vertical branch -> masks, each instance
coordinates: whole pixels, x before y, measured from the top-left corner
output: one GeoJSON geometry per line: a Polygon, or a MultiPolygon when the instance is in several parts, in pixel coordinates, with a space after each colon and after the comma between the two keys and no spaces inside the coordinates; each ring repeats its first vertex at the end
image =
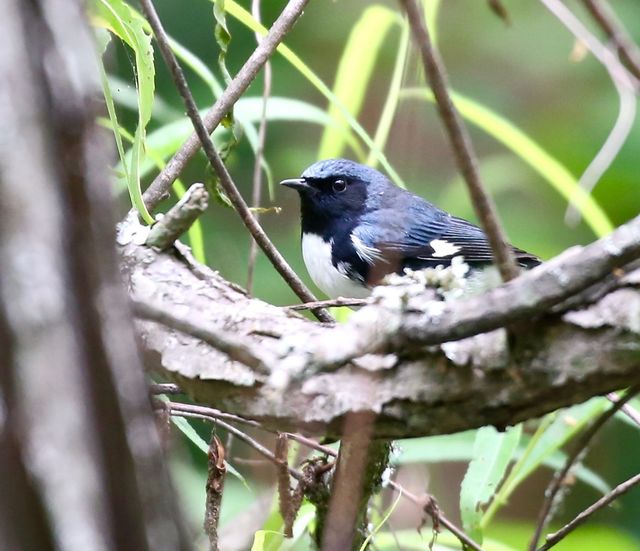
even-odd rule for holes
{"type": "Polygon", "coordinates": [[[95,123],[99,83],[91,34],[81,1],[3,0],[0,4],[0,121],[8,139],[0,140],[0,408],[0,480],[10,483],[10,491],[0,499],[0,546],[4,549],[99,549],[105,551],[126,549],[165,551],[189,548],[177,511],[152,414],[130,314],[118,267],[114,244],[114,221],[105,154],[108,150],[95,123]]]}
{"type": "Polygon", "coordinates": [[[508,245],[505,234],[499,221],[494,203],[486,192],[478,171],[478,160],[466,128],[448,93],[448,82],[446,71],[438,53],[432,43],[417,0],[399,0],[407,14],[414,39],[420,51],[426,77],[433,91],[439,113],[450,140],[457,165],[467,185],[475,211],[488,238],[496,264],[504,281],[512,279],[517,276],[519,270],[512,250],[508,245]]]}
{"type": "MultiPolygon", "coordinates": [[[[289,448],[287,435],[282,432],[277,435],[275,451],[277,474],[277,482],[280,512],[284,522],[284,529],[285,537],[289,538],[293,538],[293,525],[297,511],[293,506],[292,497],[290,489],[290,476],[288,470],[288,456],[289,448]]],[[[303,483],[298,483],[302,487],[303,483]]]]}
{"type": "Polygon", "coordinates": [[[346,419],[334,478],[331,488],[331,495],[322,533],[321,547],[323,551],[358,549],[366,538],[366,515],[368,502],[372,494],[379,488],[382,474],[387,465],[389,449],[389,440],[372,441],[371,437],[375,420],[375,414],[371,412],[350,413],[346,419]]]}
{"type": "MultiPolygon", "coordinates": [[[[267,61],[264,67],[264,79],[261,116],[258,133],[258,141],[255,154],[255,159],[253,173],[252,206],[257,209],[261,204],[262,181],[262,167],[266,137],[267,121],[266,116],[266,112],[268,100],[271,94],[272,84],[272,72],[271,63],[267,61]]],[[[253,280],[258,244],[252,237],[250,240],[248,266],[247,285],[247,292],[252,293],[253,280]]],[[[261,23],[260,4],[260,0],[252,0],[252,13],[255,20],[261,23]]],[[[263,39],[259,33],[255,34],[258,46],[260,46],[263,39]]],[[[257,221],[259,219],[258,211],[253,211],[257,221]]]]}

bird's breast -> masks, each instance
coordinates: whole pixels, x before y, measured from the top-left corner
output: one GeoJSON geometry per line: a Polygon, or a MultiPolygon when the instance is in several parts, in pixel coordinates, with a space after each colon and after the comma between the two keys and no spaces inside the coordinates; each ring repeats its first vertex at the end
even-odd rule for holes
{"type": "Polygon", "coordinates": [[[349,278],[347,266],[339,261],[334,264],[333,253],[333,240],[326,241],[319,235],[311,233],[303,233],[302,240],[302,253],[305,264],[311,278],[321,291],[331,298],[343,297],[348,298],[365,298],[369,296],[370,290],[362,284],[349,278]]]}

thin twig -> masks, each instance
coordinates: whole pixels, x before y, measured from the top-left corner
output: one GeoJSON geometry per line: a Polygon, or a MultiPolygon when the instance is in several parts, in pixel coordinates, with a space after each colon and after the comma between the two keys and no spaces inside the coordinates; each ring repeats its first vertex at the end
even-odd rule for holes
{"type": "MultiPolygon", "coordinates": [[[[456,537],[460,540],[461,543],[477,551],[482,551],[482,548],[451,521],[447,519],[443,513],[439,511],[437,520],[456,537]]],[[[415,495],[393,480],[389,480],[388,485],[401,494],[416,505],[423,511],[430,501],[434,500],[433,496],[427,495],[421,498],[421,497],[415,495]]]]}
{"type": "Polygon", "coordinates": [[[284,307],[296,311],[308,310],[315,308],[319,308],[340,307],[344,306],[351,307],[358,307],[363,306],[372,302],[370,299],[355,299],[341,298],[342,297],[336,299],[322,300],[309,303],[297,304],[284,307]]]}
{"type": "Polygon", "coordinates": [[[536,551],[546,551],[554,546],[571,532],[586,521],[589,517],[599,510],[606,506],[620,496],[624,494],[636,485],[640,483],[640,474],[637,474],[614,488],[613,490],[591,505],[558,531],[548,536],[545,543],[536,551]]]}
{"type": "Polygon", "coordinates": [[[615,46],[621,58],[635,77],[640,79],[640,49],[631,37],[620,20],[616,16],[611,7],[605,0],[583,0],[585,6],[595,21],[602,29],[615,46]]]}
{"type": "Polygon", "coordinates": [[[155,322],[189,335],[195,338],[199,339],[227,355],[231,358],[261,372],[266,373],[265,365],[269,363],[264,354],[237,336],[228,332],[221,331],[215,328],[196,324],[187,316],[179,316],[159,306],[140,301],[131,301],[135,317],[155,322]]]}
{"type": "MultiPolygon", "coordinates": [[[[620,410],[636,424],[640,426],[640,412],[632,406],[627,403],[620,410]]],[[[620,400],[620,396],[615,392],[611,392],[606,395],[606,398],[610,401],[615,404],[620,400]]]]}
{"type": "MultiPolygon", "coordinates": [[[[249,86],[301,15],[309,0],[290,0],[287,5],[276,20],[263,40],[254,51],[220,97],[204,117],[204,123],[208,132],[212,132],[220,123],[223,118],[249,86]]],[[[201,142],[196,134],[192,134],[185,142],[150,185],[143,195],[147,207],[151,210],[158,204],[189,161],[198,150],[201,142]]]]}
{"type": "MultiPolygon", "coordinates": [[[[266,114],[268,99],[271,95],[272,83],[272,74],[271,63],[267,61],[264,67],[264,78],[261,116],[258,133],[258,142],[256,148],[253,175],[252,206],[257,209],[261,204],[262,183],[262,167],[266,137],[267,121],[266,114]]],[[[250,294],[252,291],[254,271],[257,254],[257,244],[255,240],[251,238],[249,246],[248,270],[247,281],[247,290],[250,294]]],[[[260,4],[260,0],[252,0],[252,15],[257,22],[261,24],[260,4]]],[[[264,38],[259,33],[255,33],[256,40],[259,47],[264,38]]],[[[254,211],[256,220],[259,220],[259,215],[257,211],[254,211]]]]}
{"type": "MultiPolygon", "coordinates": [[[[141,0],[141,5],[152,28],[165,62],[169,68],[175,84],[185,104],[186,110],[207,157],[219,180],[222,187],[250,233],[265,253],[276,269],[300,299],[306,302],[317,300],[288,264],[284,258],[270,240],[250,210],[237,188],[219,155],[216,150],[208,131],[205,127],[181,68],[169,45],[168,38],[151,0],[141,0]]],[[[320,321],[327,322],[335,321],[325,310],[316,309],[312,311],[320,321]]]]}
{"type": "MultiPolygon", "coordinates": [[[[633,126],[636,115],[636,99],[635,94],[638,89],[638,84],[633,77],[609,48],[600,42],[561,0],[540,0],[545,6],[594,56],[603,66],[608,73],[618,94],[619,100],[618,115],[614,124],[605,141],[580,178],[579,186],[588,193],[592,190],[601,177],[611,164],[624,144],[633,126]]],[[[565,219],[570,223],[577,223],[581,217],[573,199],[568,206],[565,219]]]]}
{"type": "MultiPolygon", "coordinates": [[[[204,414],[181,411],[171,407],[171,414],[182,417],[189,417],[208,420],[215,423],[222,428],[229,432],[233,433],[236,437],[255,449],[259,453],[276,465],[278,461],[275,455],[268,449],[250,436],[234,426],[227,423],[216,417],[204,414]]],[[[287,469],[290,475],[298,480],[302,480],[304,477],[303,473],[289,466],[287,469]]]]}
{"type": "Polygon", "coordinates": [[[491,198],[486,192],[478,171],[478,161],[466,127],[463,122],[448,93],[448,80],[443,62],[432,43],[422,15],[422,11],[416,0],[399,0],[407,14],[414,39],[420,50],[426,76],[433,91],[439,113],[448,135],[458,167],[467,185],[475,211],[488,238],[495,261],[503,280],[507,281],[516,277],[519,271],[513,251],[509,246],[497,215],[495,206],[491,198]]]}
{"type": "Polygon", "coordinates": [[[635,385],[628,391],[626,395],[599,416],[587,431],[582,434],[571,453],[567,457],[566,461],[562,469],[557,472],[549,484],[545,492],[545,498],[539,514],[537,525],[529,545],[529,551],[535,551],[542,532],[545,528],[556,496],[565,480],[567,475],[580,454],[587,448],[594,436],[605,423],[609,419],[627,403],[640,389],[640,385],[635,385]]]}
{"type": "MultiPolygon", "coordinates": [[[[217,410],[209,407],[170,401],[164,403],[171,414],[181,416],[198,418],[217,423],[225,429],[230,426],[226,421],[232,421],[245,424],[275,434],[279,432],[264,427],[260,422],[217,410]]],[[[309,438],[296,433],[281,433],[288,438],[332,457],[337,457],[338,452],[327,446],[322,445],[309,438]]],[[[474,549],[481,551],[481,548],[460,529],[440,512],[440,522],[463,543],[474,549]]],[[[423,510],[429,497],[421,499],[394,481],[389,481],[389,485],[423,510]]],[[[275,462],[277,454],[264,453],[259,450],[269,461],[275,462]]],[[[289,466],[288,472],[298,480],[302,479],[294,475],[289,466]]],[[[231,431],[232,435],[236,433],[231,431]]]]}

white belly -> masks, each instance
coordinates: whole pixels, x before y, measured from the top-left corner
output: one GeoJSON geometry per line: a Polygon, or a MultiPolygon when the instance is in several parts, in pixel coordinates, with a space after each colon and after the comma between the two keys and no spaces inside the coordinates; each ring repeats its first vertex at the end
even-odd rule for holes
{"type": "Polygon", "coordinates": [[[318,288],[331,298],[367,298],[370,294],[370,289],[351,280],[341,271],[332,264],[331,243],[323,240],[318,234],[303,234],[302,241],[302,253],[305,264],[311,278],[318,288]]]}

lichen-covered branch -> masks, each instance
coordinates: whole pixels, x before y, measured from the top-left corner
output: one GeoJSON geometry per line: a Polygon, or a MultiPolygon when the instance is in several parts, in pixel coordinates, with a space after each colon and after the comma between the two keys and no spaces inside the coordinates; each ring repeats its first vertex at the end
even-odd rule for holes
{"type": "Polygon", "coordinates": [[[447,303],[416,297],[403,300],[392,287],[381,303],[365,306],[345,326],[329,327],[309,321],[294,312],[251,298],[208,268],[196,264],[184,250],[181,255],[160,254],[136,244],[131,227],[121,227],[120,238],[123,271],[134,299],[162,305],[178,316],[188,315],[192,323],[230,333],[274,360],[266,374],[239,363],[194,337],[156,323],[138,322],[148,367],[179,383],[194,399],[226,411],[257,419],[274,429],[339,434],[346,415],[355,410],[376,412],[375,437],[405,437],[453,432],[489,424],[506,426],[640,381],[640,295],[637,272],[626,276],[619,269],[611,291],[590,307],[561,314],[547,314],[550,306],[576,294],[640,256],[640,217],[589,247],[572,249],[554,260],[485,295],[447,303]],[[507,351],[502,325],[521,319],[532,319],[542,318],[507,351]],[[334,367],[329,371],[318,371],[319,364],[334,367]]]}

